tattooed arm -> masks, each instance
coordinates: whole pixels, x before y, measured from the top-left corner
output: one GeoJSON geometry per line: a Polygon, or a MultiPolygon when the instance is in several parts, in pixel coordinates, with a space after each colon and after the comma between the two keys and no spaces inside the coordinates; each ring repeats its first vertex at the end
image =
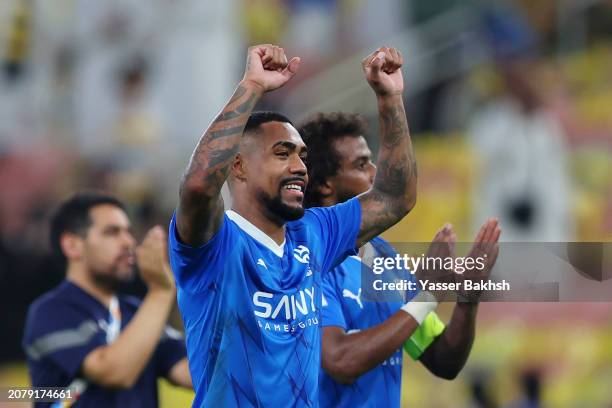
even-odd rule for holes
{"type": "Polygon", "coordinates": [[[377,163],[378,168],[373,187],[365,193],[359,196],[362,208],[362,218],[357,245],[360,246],[369,241],[396,223],[412,209],[416,202],[416,190],[417,176],[416,163],[413,152],[402,98],[403,86],[403,78],[400,68],[403,62],[401,54],[393,48],[382,47],[361,62],[367,79],[377,96],[380,127],[380,147],[377,163]]]}
{"type": "Polygon", "coordinates": [[[199,141],[193,153],[186,171],[181,180],[176,224],[181,241],[192,246],[198,246],[208,241],[220,227],[223,219],[223,203],[220,192],[223,184],[228,176],[230,167],[238,148],[245,125],[255,105],[264,93],[281,87],[296,73],[301,60],[295,57],[288,63],[283,49],[272,45],[260,45],[249,48],[246,67],[244,76],[230,100],[209,127],[199,141]]]}

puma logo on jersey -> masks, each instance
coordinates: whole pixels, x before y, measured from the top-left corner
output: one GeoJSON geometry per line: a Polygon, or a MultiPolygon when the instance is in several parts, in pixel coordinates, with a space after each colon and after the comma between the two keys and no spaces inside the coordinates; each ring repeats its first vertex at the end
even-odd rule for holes
{"type": "Polygon", "coordinates": [[[297,261],[305,264],[309,263],[309,250],[306,246],[302,245],[300,245],[294,249],[294,256],[297,261]]]}
{"type": "Polygon", "coordinates": [[[260,258],[257,260],[257,264],[262,266],[267,269],[267,266],[262,258],[260,258]]]}
{"type": "Polygon", "coordinates": [[[362,290],[360,287],[357,295],[356,295],[349,290],[347,289],[343,289],[343,297],[344,297],[355,300],[358,304],[361,309],[363,309],[363,305],[360,298],[362,290]]]}

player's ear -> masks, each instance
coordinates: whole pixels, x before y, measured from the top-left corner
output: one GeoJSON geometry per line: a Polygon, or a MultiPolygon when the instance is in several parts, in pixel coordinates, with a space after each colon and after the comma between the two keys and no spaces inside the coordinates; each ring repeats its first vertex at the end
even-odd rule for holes
{"type": "Polygon", "coordinates": [[[330,180],[326,180],[325,182],[320,185],[319,184],[318,190],[319,194],[324,197],[328,197],[332,196],[335,192],[335,190],[333,184],[330,180]]]}
{"type": "Polygon", "coordinates": [[[63,233],[60,238],[60,246],[62,251],[68,260],[74,260],[79,259],[82,257],[84,249],[84,239],[80,236],[76,234],[72,233],[63,233]]]}
{"type": "Polygon", "coordinates": [[[231,172],[234,177],[239,180],[245,181],[247,174],[245,166],[245,158],[242,153],[238,152],[234,157],[231,168],[231,172]]]}

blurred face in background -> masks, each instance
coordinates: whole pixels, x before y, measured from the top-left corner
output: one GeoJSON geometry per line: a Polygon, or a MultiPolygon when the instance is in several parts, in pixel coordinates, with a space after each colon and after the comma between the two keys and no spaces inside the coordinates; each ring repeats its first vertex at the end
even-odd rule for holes
{"type": "Polygon", "coordinates": [[[279,223],[298,219],[304,215],[304,194],[308,181],[306,165],[306,146],[296,129],[291,124],[273,121],[261,124],[256,133],[248,137],[248,141],[241,147],[241,154],[244,158],[242,172],[239,176],[252,202],[259,205],[269,218],[279,223]]]}
{"type": "Polygon", "coordinates": [[[82,240],[79,253],[74,261],[81,262],[93,281],[102,286],[109,288],[115,288],[122,283],[130,280],[133,276],[136,262],[135,251],[136,242],[131,233],[129,220],[126,213],[118,207],[108,204],[94,206],[89,212],[91,224],[82,240]]]}
{"type": "Polygon", "coordinates": [[[337,173],[328,179],[328,185],[331,190],[330,198],[336,203],[341,203],[369,190],[372,186],[376,172],[376,167],[372,161],[372,154],[363,136],[345,136],[334,141],[332,146],[340,159],[340,167],[337,173]]]}
{"type": "Polygon", "coordinates": [[[542,103],[542,99],[537,85],[540,78],[540,71],[536,62],[528,58],[518,57],[516,59],[498,62],[498,66],[508,92],[520,105],[525,112],[530,113],[537,109],[542,103]]]}

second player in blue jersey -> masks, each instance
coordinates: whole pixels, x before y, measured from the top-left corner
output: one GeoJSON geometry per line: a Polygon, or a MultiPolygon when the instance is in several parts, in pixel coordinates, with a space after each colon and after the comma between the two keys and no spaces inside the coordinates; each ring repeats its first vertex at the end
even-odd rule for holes
{"type": "MultiPolygon", "coordinates": [[[[332,271],[324,275],[322,288],[324,297],[321,315],[323,330],[320,402],[322,407],[400,407],[402,369],[402,344],[413,359],[418,359],[435,375],[448,379],[454,378],[462,368],[470,352],[475,332],[475,321],[478,304],[477,297],[456,305],[451,320],[446,328],[434,312],[437,302],[421,302],[429,293],[419,291],[418,279],[433,280],[445,276],[458,281],[464,276],[476,279],[487,277],[495,260],[499,230],[496,220],[489,220],[483,227],[470,254],[474,256],[480,242],[489,240],[491,245],[486,245],[488,258],[487,267],[481,271],[466,271],[462,274],[426,274],[398,268],[384,279],[388,282],[397,279],[411,281],[415,289],[397,293],[374,293],[368,289],[368,281],[373,274],[372,265],[375,258],[394,258],[397,254],[393,247],[378,236],[361,248],[359,256],[351,256],[332,271]]],[[[364,120],[355,114],[338,112],[326,114],[319,113],[298,128],[308,146],[311,160],[308,167],[310,183],[305,199],[306,207],[333,207],[340,203],[349,202],[372,187],[377,170],[365,138],[366,128],[364,120]]],[[[455,236],[449,224],[438,231],[427,253],[428,258],[453,256],[455,236]]]]}

